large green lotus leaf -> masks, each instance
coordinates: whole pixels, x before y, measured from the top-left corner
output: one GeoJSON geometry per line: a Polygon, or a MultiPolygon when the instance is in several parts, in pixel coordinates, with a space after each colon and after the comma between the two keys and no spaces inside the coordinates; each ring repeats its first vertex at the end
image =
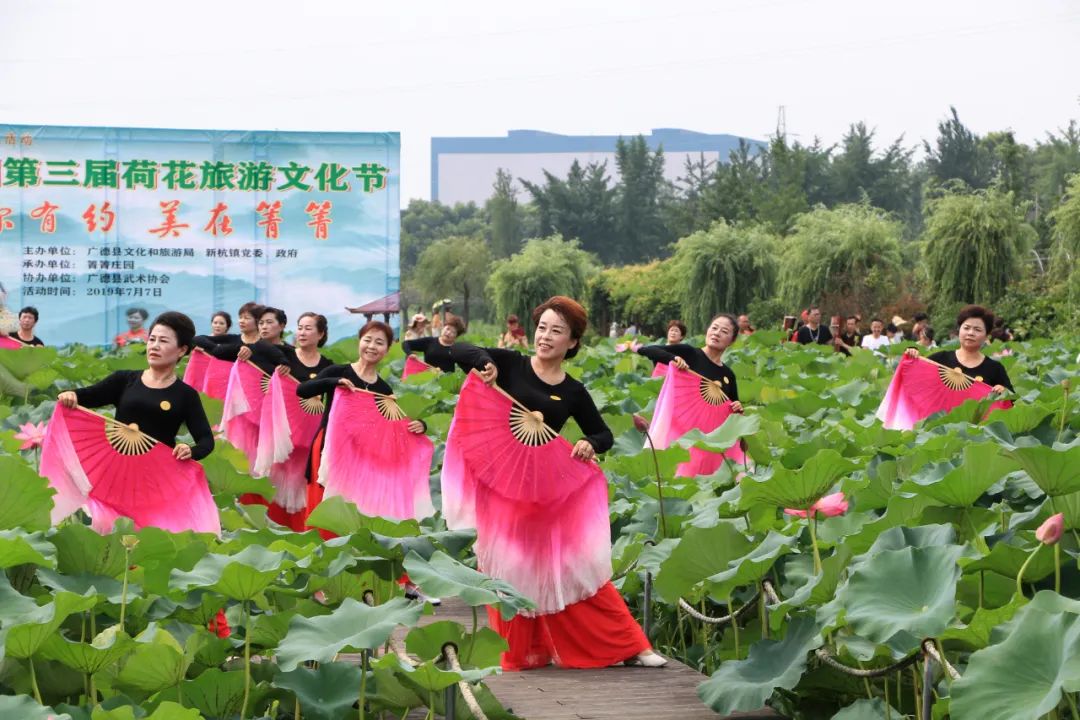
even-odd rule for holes
{"type": "MultiPolygon", "coordinates": [[[[1003,542],[998,542],[991,549],[989,554],[972,562],[963,564],[965,573],[988,570],[1014,579],[1022,566],[1040,544],[1025,549],[1003,542]]],[[[1040,550],[1025,570],[1024,578],[1025,582],[1037,582],[1054,572],[1054,559],[1052,550],[1040,550]]]]}
{"type": "Polygon", "coordinates": [[[800,469],[792,470],[782,467],[777,467],[771,478],[759,481],[750,476],[744,477],[741,482],[742,494],[740,507],[748,508],[760,503],[786,508],[807,509],[844,476],[857,468],[855,463],[843,457],[835,450],[824,448],[807,461],[800,469]]]}
{"type": "Polygon", "coordinates": [[[1019,611],[1008,627],[1010,634],[1001,642],[973,653],[961,679],[952,684],[950,712],[955,720],[1036,720],[1057,707],[1062,691],[1073,692],[1080,690],[1080,615],[1075,603],[1062,603],[1060,596],[1044,590],[1019,611]]]}
{"type": "Polygon", "coordinates": [[[677,444],[684,448],[696,447],[702,449],[717,451],[727,450],[741,438],[752,435],[760,429],[760,420],[756,415],[736,414],[728,417],[726,421],[708,434],[694,428],[678,439],[677,444]]]}
{"type": "Polygon", "coordinates": [[[69,615],[87,610],[94,606],[96,601],[93,597],[85,597],[65,592],[59,592],[54,595],[52,601],[42,606],[36,607],[19,617],[13,618],[4,623],[6,635],[4,645],[6,654],[13,657],[27,658],[36,653],[42,645],[60,626],[69,615]]]}
{"type": "Polygon", "coordinates": [[[936,636],[949,626],[955,615],[956,584],[961,574],[957,561],[963,551],[963,546],[946,545],[926,547],[913,547],[882,552],[855,566],[847,583],[838,591],[837,604],[844,609],[847,625],[857,634],[877,643],[906,648],[917,646],[921,638],[936,636]]]}
{"type": "Polygon", "coordinates": [[[152,714],[146,715],[144,710],[140,707],[124,705],[107,709],[101,705],[95,707],[90,716],[90,720],[203,720],[203,716],[195,708],[187,708],[177,703],[171,702],[161,702],[152,714]]]}
{"type": "Polygon", "coordinates": [[[76,523],[62,525],[51,538],[51,542],[57,549],[57,569],[60,573],[76,575],[82,574],[103,576],[116,578],[121,576],[126,566],[125,552],[118,533],[102,535],[94,531],[88,526],[76,523]]]}
{"type": "Polygon", "coordinates": [[[8,370],[19,380],[24,380],[37,371],[48,368],[55,362],[58,351],[54,348],[33,347],[35,348],[22,348],[17,352],[8,352],[0,353],[0,364],[8,370]]]}
{"type": "Polygon", "coordinates": [[[769,621],[773,631],[778,631],[791,611],[800,607],[821,607],[833,598],[842,573],[847,569],[851,558],[850,549],[841,545],[834,554],[822,560],[822,573],[815,573],[812,557],[805,555],[788,555],[785,559],[781,576],[786,584],[781,590],[782,603],[769,609],[769,621]]]}
{"type": "Polygon", "coordinates": [[[251,600],[260,594],[276,580],[283,570],[293,567],[296,563],[284,552],[272,552],[253,544],[235,555],[209,554],[202,558],[191,571],[174,570],[170,576],[170,587],[184,591],[199,588],[212,589],[234,600],[251,600]]]}
{"type": "Polygon", "coordinates": [[[154,693],[177,685],[182,681],[204,637],[193,633],[183,646],[172,634],[152,624],[136,637],[134,649],[127,655],[121,668],[113,682],[120,689],[129,690],[133,689],[146,693],[154,693]]]}
{"type": "Polygon", "coordinates": [[[923,470],[902,486],[901,490],[925,495],[945,505],[964,508],[973,505],[988,489],[1007,473],[1015,469],[1015,464],[999,456],[1000,447],[995,443],[971,444],[965,447],[962,460],[956,468],[947,463],[932,466],[923,470]]]}
{"type": "Polygon", "coordinates": [[[691,527],[685,531],[682,538],[659,567],[659,572],[656,576],[654,586],[660,596],[674,604],[680,596],[689,595],[693,588],[708,577],[729,569],[731,562],[749,553],[754,547],[741,530],[729,521],[706,528],[691,527]]]}
{"type": "Polygon", "coordinates": [[[256,478],[245,470],[238,470],[228,456],[230,452],[239,452],[233,447],[222,444],[222,448],[218,449],[201,461],[211,491],[217,502],[231,504],[237,495],[248,493],[260,495],[268,501],[272,500],[276,490],[266,477],[256,478]]]}
{"type": "Polygon", "coordinates": [[[402,598],[395,598],[384,604],[372,607],[352,599],[345,599],[341,606],[329,615],[311,618],[295,615],[290,622],[289,631],[278,647],[278,660],[280,669],[287,672],[308,660],[327,662],[344,649],[355,651],[374,648],[384,644],[396,627],[400,625],[413,626],[418,622],[423,606],[418,603],[411,603],[402,598]]]}
{"type": "Polygon", "coordinates": [[[887,708],[885,701],[879,697],[870,700],[863,698],[841,710],[832,716],[831,720],[885,720],[896,717],[898,720],[903,717],[895,708],[887,708]]]}
{"type": "Polygon", "coordinates": [[[807,654],[822,644],[819,628],[810,618],[801,616],[793,618],[782,641],[763,640],[751,646],[747,659],[724,662],[712,676],[698,686],[698,695],[712,710],[721,715],[729,715],[738,711],[750,712],[761,709],[776,688],[791,689],[797,684],[806,667],[807,654]]]}
{"type": "MultiPolygon", "coordinates": [[[[951,525],[941,524],[933,524],[917,526],[907,526],[897,524],[881,531],[863,553],[853,560],[859,562],[881,552],[893,550],[898,550],[908,547],[930,547],[938,545],[956,545],[956,531],[951,525]]],[[[858,544],[849,544],[854,552],[859,550],[858,544]]]]}
{"type": "Polygon", "coordinates": [[[458,597],[469,606],[497,605],[503,617],[508,620],[520,610],[527,610],[535,607],[534,603],[516,590],[507,582],[493,578],[470,568],[438,550],[427,562],[413,552],[405,559],[404,567],[411,580],[427,592],[439,597],[458,597]]]}
{"type": "Polygon", "coordinates": [[[1023,402],[1014,405],[1008,409],[995,409],[987,417],[985,421],[987,425],[997,422],[1003,423],[1010,433],[1015,436],[1027,433],[1037,427],[1049,416],[1054,413],[1053,409],[1038,403],[1023,402]]]}
{"type": "MultiPolygon", "coordinates": [[[[74,575],[66,575],[47,569],[41,569],[37,571],[38,580],[45,586],[55,591],[65,591],[85,596],[95,596],[114,604],[118,604],[122,601],[123,589],[122,581],[107,577],[82,574],[74,575]]],[[[141,596],[142,591],[139,585],[129,582],[126,595],[128,603],[141,596]]]]}
{"type": "Polygon", "coordinates": [[[444,670],[436,665],[435,661],[429,660],[417,665],[407,664],[394,654],[388,654],[375,663],[379,667],[395,670],[399,679],[407,686],[417,691],[423,696],[428,696],[432,692],[439,692],[461,681],[472,683],[477,682],[485,677],[499,672],[498,666],[479,669],[469,669],[459,672],[444,670]]]}
{"type": "Polygon", "coordinates": [[[27,695],[0,695],[0,718],[10,718],[14,720],[72,720],[71,715],[64,713],[57,713],[50,707],[40,705],[31,697],[27,695]]]}
{"type": "Polygon", "coordinates": [[[1042,513],[1046,517],[1041,517],[1040,521],[1053,514],[1055,510],[1063,513],[1065,522],[1066,529],[1080,529],[1080,492],[1077,492],[1055,497],[1052,506],[1048,503],[1044,506],[1042,513]]]}
{"type": "MultiPolygon", "coordinates": [[[[273,686],[293,693],[299,701],[302,716],[311,720],[341,720],[347,715],[356,715],[353,706],[358,700],[362,672],[360,667],[352,663],[330,662],[320,664],[317,669],[299,667],[289,672],[280,672],[274,677],[273,686]]],[[[242,694],[243,673],[240,673],[240,689],[242,694]]],[[[218,715],[218,717],[231,717],[231,715],[218,715]]]]}
{"type": "MultiPolygon", "coordinates": [[[[47,480],[41,477],[28,465],[16,456],[0,455],[0,504],[0,529],[46,530],[51,527],[50,512],[53,506],[52,498],[54,491],[49,485],[47,480]]],[[[0,353],[0,355],[9,355],[13,353],[0,353]]]]}
{"type": "Polygon", "coordinates": [[[1069,449],[1041,446],[1019,447],[1001,453],[1017,461],[1036,484],[1049,496],[1061,496],[1080,491],[1080,445],[1075,445],[1069,449]]]}
{"type": "MultiPolygon", "coordinates": [[[[175,687],[167,688],[157,695],[155,699],[168,702],[181,700],[185,706],[193,707],[207,718],[234,718],[240,716],[244,690],[244,674],[242,670],[230,671],[223,671],[217,668],[208,668],[191,680],[185,680],[180,684],[181,692],[178,696],[175,687]]],[[[253,711],[271,690],[266,682],[252,682],[248,707],[248,717],[259,717],[253,711]]]]}
{"type": "Polygon", "coordinates": [[[44,567],[54,567],[56,563],[56,548],[46,540],[41,532],[28,533],[22,530],[0,530],[0,568],[4,569],[24,564],[32,564],[44,567]]]}
{"type": "Polygon", "coordinates": [[[466,632],[464,627],[459,623],[447,621],[440,621],[412,629],[406,637],[406,651],[425,661],[439,658],[446,643],[452,643],[456,646],[459,659],[463,667],[490,667],[499,665],[501,654],[508,649],[508,644],[498,633],[488,628],[479,628],[475,635],[466,632]]]}
{"type": "Polygon", "coordinates": [[[412,520],[397,522],[384,518],[367,516],[359,512],[354,504],[339,496],[335,496],[321,502],[312,512],[307,521],[310,526],[320,528],[342,536],[367,531],[391,537],[406,537],[420,535],[419,524],[412,520]]]}
{"type": "Polygon", "coordinates": [[[994,630],[1013,618],[1016,613],[1027,602],[1014,595],[1013,600],[1007,604],[994,609],[982,608],[977,609],[972,617],[966,625],[960,627],[954,626],[945,630],[940,636],[941,642],[958,642],[973,650],[977,650],[987,646],[991,643],[991,635],[994,630]]]}
{"type": "Polygon", "coordinates": [[[792,550],[797,538],[770,531],[766,538],[744,555],[731,561],[727,569],[710,576],[706,580],[706,586],[709,592],[714,598],[725,599],[737,588],[756,583],[766,576],[778,558],[792,550]]]}
{"type": "Polygon", "coordinates": [[[642,434],[636,430],[630,430],[617,437],[613,448],[601,461],[602,466],[607,472],[629,478],[637,482],[654,482],[658,466],[661,479],[672,479],[679,464],[688,460],[690,454],[684,449],[677,446],[656,451],[654,460],[653,453],[646,450],[642,434]]]}
{"type": "Polygon", "coordinates": [[[45,657],[62,663],[68,667],[85,674],[96,673],[125,657],[134,647],[134,640],[120,631],[118,626],[112,626],[95,637],[90,644],[71,641],[57,634],[51,635],[42,646],[40,652],[45,657]]]}

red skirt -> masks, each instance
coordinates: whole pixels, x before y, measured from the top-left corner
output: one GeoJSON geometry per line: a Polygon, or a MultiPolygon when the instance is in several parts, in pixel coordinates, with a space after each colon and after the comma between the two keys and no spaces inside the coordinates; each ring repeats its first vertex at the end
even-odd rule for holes
{"type": "MultiPolygon", "coordinates": [[[[243,504],[261,504],[268,507],[267,515],[269,519],[296,532],[303,532],[312,528],[307,525],[307,520],[313,509],[323,500],[323,487],[317,482],[325,431],[321,428],[313,441],[309,461],[309,481],[307,487],[307,497],[305,507],[295,512],[289,512],[275,503],[269,503],[259,494],[247,493],[240,496],[239,501],[243,504]]],[[[322,529],[318,530],[324,539],[330,539],[337,536],[322,529]]]]}
{"type": "Polygon", "coordinates": [[[505,622],[497,609],[488,606],[489,625],[508,641],[509,649],[502,654],[501,665],[504,670],[514,671],[543,667],[553,662],[561,667],[581,669],[609,667],[651,649],[649,641],[631,614],[623,599],[611,582],[607,582],[591,597],[568,606],[561,612],[530,617],[519,615],[505,622]]]}

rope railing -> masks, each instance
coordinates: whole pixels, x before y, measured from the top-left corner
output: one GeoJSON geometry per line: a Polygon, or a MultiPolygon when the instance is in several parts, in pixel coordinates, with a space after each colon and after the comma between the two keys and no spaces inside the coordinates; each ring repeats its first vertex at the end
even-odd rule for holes
{"type": "Polygon", "coordinates": [[[724,616],[716,617],[706,615],[698,611],[683,598],[679,598],[678,604],[680,609],[695,619],[701,622],[712,625],[718,625],[731,622],[733,618],[739,619],[755,607],[761,592],[757,592],[740,608],[734,612],[724,616]]]}
{"type": "Polygon", "coordinates": [[[908,667],[916,662],[920,658],[920,653],[916,652],[887,667],[874,669],[865,669],[853,668],[842,663],[829,653],[825,647],[816,650],[815,655],[825,664],[844,673],[855,677],[866,678],[874,678],[886,676],[908,667]]]}
{"type": "MultiPolygon", "coordinates": [[[[457,683],[458,689],[475,720],[489,720],[473,694],[471,686],[463,680],[457,683]]],[[[458,659],[456,646],[452,643],[447,643],[442,647],[443,654],[452,670],[460,674],[463,670],[458,659]]],[[[451,713],[447,712],[447,717],[452,717],[451,713]]]]}
{"type": "Polygon", "coordinates": [[[940,665],[953,681],[960,679],[961,675],[938,650],[936,640],[929,638],[922,642],[922,649],[924,653],[940,665]]]}

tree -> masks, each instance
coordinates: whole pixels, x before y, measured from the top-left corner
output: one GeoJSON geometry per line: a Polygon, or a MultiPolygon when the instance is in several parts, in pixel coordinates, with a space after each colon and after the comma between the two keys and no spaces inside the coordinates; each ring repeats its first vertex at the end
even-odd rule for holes
{"type": "Polygon", "coordinates": [[[876,312],[893,293],[901,267],[900,241],[903,226],[880,209],[864,204],[849,204],[830,209],[820,207],[797,218],[780,260],[779,281],[780,296],[792,309],[815,303],[827,305],[829,312],[848,314],[857,311],[876,312]]]}
{"type": "Polygon", "coordinates": [[[681,315],[681,297],[677,272],[674,263],[670,259],[662,261],[656,260],[649,263],[606,268],[592,278],[589,284],[589,296],[590,320],[595,327],[604,332],[611,321],[635,322],[643,333],[660,335],[666,327],[667,322],[681,315]]]}
{"type": "Polygon", "coordinates": [[[564,240],[559,234],[543,238],[535,238],[527,241],[522,251],[508,258],[495,261],[487,285],[487,292],[495,305],[497,314],[502,317],[512,313],[527,318],[533,309],[554,295],[565,295],[579,299],[585,297],[588,280],[599,270],[595,257],[581,249],[577,240],[564,240]]]}
{"type": "Polygon", "coordinates": [[[1033,228],[1022,220],[1010,194],[991,189],[970,194],[951,193],[930,201],[925,238],[924,260],[930,286],[936,302],[970,302],[991,304],[1002,295],[1010,281],[1019,277],[1022,258],[1028,253],[1036,234],[1033,228]]]}
{"type": "Polygon", "coordinates": [[[763,156],[762,182],[755,188],[754,205],[758,218],[778,234],[786,233],[793,218],[809,208],[805,187],[807,175],[808,153],[797,144],[789,147],[786,136],[779,135],[772,140],[767,154],[763,156]]]}
{"type": "Polygon", "coordinates": [[[775,286],[777,238],[764,227],[734,225],[719,220],[707,230],[698,232],[679,240],[671,260],[673,276],[678,279],[683,320],[692,331],[703,331],[714,314],[724,311],[743,312],[752,301],[772,295],[775,286]]]}
{"type": "Polygon", "coordinates": [[[902,147],[902,137],[893,142],[884,152],[878,153],[873,146],[874,131],[867,128],[865,123],[860,122],[852,125],[841,141],[839,152],[833,156],[829,172],[833,203],[857,203],[867,201],[872,205],[904,217],[915,217],[917,209],[915,183],[912,176],[910,159],[913,151],[902,147]]]}
{"type": "Polygon", "coordinates": [[[463,319],[468,326],[470,315],[470,300],[475,293],[484,291],[492,260],[490,250],[482,238],[451,237],[435,241],[425,249],[420,258],[415,273],[414,281],[425,302],[448,296],[460,296],[463,301],[463,319]]]}
{"type": "Polygon", "coordinates": [[[508,171],[498,168],[493,186],[494,193],[486,203],[485,208],[490,221],[490,247],[495,258],[509,257],[519,249],[521,238],[521,220],[517,197],[517,190],[513,184],[513,178],[508,171]]]}
{"type": "Polygon", "coordinates": [[[924,141],[924,147],[927,154],[926,163],[931,173],[941,184],[952,180],[959,180],[971,188],[978,189],[987,187],[991,178],[987,156],[978,136],[969,129],[960,121],[955,107],[950,107],[951,118],[938,123],[938,137],[933,147],[924,141]]]}
{"type": "Polygon", "coordinates": [[[481,210],[473,203],[448,206],[435,201],[428,201],[413,199],[401,214],[401,263],[402,273],[405,277],[416,265],[421,254],[428,245],[437,240],[453,236],[468,237],[482,235],[486,229],[486,221],[481,210]]]}
{"type": "Polygon", "coordinates": [[[575,159],[564,181],[545,170],[545,183],[541,186],[525,180],[520,180],[532,197],[539,215],[540,232],[547,235],[556,234],[566,238],[579,240],[583,249],[597,255],[606,262],[614,262],[618,256],[615,210],[615,190],[610,187],[605,163],[591,163],[583,168],[575,159]]]}
{"type": "Polygon", "coordinates": [[[657,257],[669,241],[661,204],[667,185],[664,175],[664,157],[662,148],[651,153],[642,135],[627,141],[620,137],[616,143],[615,160],[620,176],[616,191],[616,223],[619,241],[614,257],[621,262],[630,263],[657,257]]]}

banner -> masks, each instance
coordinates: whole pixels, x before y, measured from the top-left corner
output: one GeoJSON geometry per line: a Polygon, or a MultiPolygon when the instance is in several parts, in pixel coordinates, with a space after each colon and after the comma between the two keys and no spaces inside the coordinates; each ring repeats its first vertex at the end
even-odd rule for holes
{"type": "Polygon", "coordinates": [[[237,308],[251,299],[285,309],[291,328],[301,312],[316,311],[329,317],[331,340],[353,334],[364,319],[345,310],[396,293],[399,285],[399,134],[391,133],[254,132],[0,125],[0,329],[13,330],[18,309],[29,304],[41,312],[36,334],[51,346],[74,342],[103,346],[129,329],[128,309],[143,308],[151,319],[165,309],[189,313],[200,332],[208,333],[212,312],[225,309],[235,317],[237,308]]]}

